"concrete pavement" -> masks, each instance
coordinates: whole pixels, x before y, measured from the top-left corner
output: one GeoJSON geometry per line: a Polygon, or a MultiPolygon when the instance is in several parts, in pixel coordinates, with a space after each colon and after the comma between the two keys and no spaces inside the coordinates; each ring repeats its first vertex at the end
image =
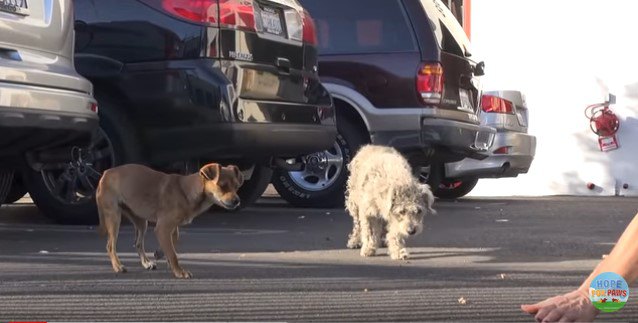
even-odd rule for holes
{"type": "MultiPolygon", "coordinates": [[[[129,270],[126,274],[113,274],[104,248],[105,242],[91,227],[56,225],[43,218],[31,204],[4,206],[0,209],[0,320],[151,321],[227,321],[406,321],[460,320],[467,321],[534,321],[518,309],[521,303],[536,301],[575,288],[609,249],[638,209],[638,198],[582,198],[562,197],[527,199],[469,199],[456,202],[436,202],[435,207],[440,214],[426,218],[426,228],[422,234],[409,242],[413,258],[406,262],[391,261],[383,249],[377,257],[361,258],[356,251],[344,249],[351,222],[342,210],[308,210],[291,208],[277,200],[267,200],[258,206],[238,213],[206,214],[182,230],[178,250],[182,265],[194,273],[195,278],[188,281],[173,279],[163,261],[155,272],[145,271],[140,265],[133,247],[133,232],[130,224],[122,227],[118,247],[120,257],[129,270]]],[[[618,313],[600,315],[599,320],[638,321],[638,302],[631,295],[628,305],[618,313]]],[[[150,230],[146,240],[149,253],[157,246],[150,230]]]]}

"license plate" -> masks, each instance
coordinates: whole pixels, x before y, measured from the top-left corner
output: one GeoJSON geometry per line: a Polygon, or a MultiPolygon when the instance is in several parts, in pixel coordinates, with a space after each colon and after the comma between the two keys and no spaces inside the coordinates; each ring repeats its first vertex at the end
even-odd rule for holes
{"type": "Polygon", "coordinates": [[[27,0],[0,0],[0,11],[25,16],[29,15],[29,11],[28,7],[27,0]]]}
{"type": "Polygon", "coordinates": [[[275,96],[279,91],[280,84],[279,79],[276,75],[264,72],[260,72],[249,69],[245,69],[244,72],[242,82],[242,91],[249,95],[268,96],[275,96]]]}
{"type": "Polygon", "coordinates": [[[474,112],[474,109],[471,102],[470,98],[469,91],[464,89],[460,89],[459,94],[460,102],[460,106],[457,108],[460,110],[470,112],[474,112]]]}
{"type": "Polygon", "coordinates": [[[283,31],[281,20],[279,13],[273,9],[269,8],[265,8],[261,11],[261,15],[264,31],[271,34],[278,35],[282,35],[283,31]]]}

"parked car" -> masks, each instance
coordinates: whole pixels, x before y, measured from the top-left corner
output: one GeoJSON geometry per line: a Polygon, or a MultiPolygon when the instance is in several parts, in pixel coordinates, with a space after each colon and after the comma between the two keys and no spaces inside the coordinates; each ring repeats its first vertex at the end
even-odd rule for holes
{"type": "Polygon", "coordinates": [[[57,155],[69,159],[76,147],[87,145],[98,125],[97,106],[92,94],[92,84],[76,72],[73,65],[73,9],[71,0],[50,0],[43,1],[18,1],[0,1],[0,204],[14,202],[26,193],[22,180],[22,170],[34,174],[46,163],[52,163],[57,155]]]}
{"type": "Polygon", "coordinates": [[[484,74],[484,64],[471,60],[470,43],[458,21],[442,2],[437,0],[301,0],[315,19],[318,33],[319,71],[322,81],[333,97],[337,112],[338,138],[330,149],[299,157],[304,166],[300,171],[277,170],[273,178],[272,184],[283,198],[296,206],[327,207],[343,205],[345,184],[348,174],[346,166],[361,145],[370,143],[393,146],[405,154],[415,168],[432,186],[437,186],[442,174],[444,163],[458,161],[468,157],[481,159],[485,157],[495,132],[493,128],[480,125],[478,104],[480,96],[480,85],[478,77],[484,74]]]}
{"type": "Polygon", "coordinates": [[[535,156],[536,142],[536,137],[527,133],[529,116],[525,95],[519,91],[488,91],[482,96],[481,103],[482,112],[481,117],[482,124],[496,128],[497,133],[490,149],[490,156],[482,161],[467,158],[457,162],[445,164],[445,177],[439,186],[434,190],[434,194],[441,198],[457,198],[467,195],[475,186],[480,178],[493,178],[516,177],[520,174],[527,173],[535,156]]]}
{"type": "MultiPolygon", "coordinates": [[[[223,1],[129,0],[105,1],[75,0],[76,51],[75,60],[77,70],[94,84],[96,98],[100,105],[100,138],[87,148],[88,152],[108,159],[107,167],[127,163],[142,163],[161,170],[180,172],[196,171],[198,164],[213,161],[237,164],[245,173],[247,179],[240,192],[243,206],[249,205],[264,192],[271,179],[273,166],[292,168],[297,166],[285,162],[292,156],[328,148],[334,143],[336,132],[334,109],[330,95],[320,82],[317,72],[316,34],[311,16],[294,0],[227,0],[223,1]]],[[[84,192],[81,197],[60,195],[57,183],[69,183],[62,169],[47,164],[40,174],[28,178],[30,195],[47,216],[63,222],[96,222],[93,184],[80,182],[77,187],[84,192]],[[53,185],[41,178],[59,179],[53,185]]]]}

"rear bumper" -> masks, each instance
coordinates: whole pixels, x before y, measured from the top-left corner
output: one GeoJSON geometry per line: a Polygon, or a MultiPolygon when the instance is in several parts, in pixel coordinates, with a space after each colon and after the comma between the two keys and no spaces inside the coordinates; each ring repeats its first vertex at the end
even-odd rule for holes
{"type": "Polygon", "coordinates": [[[495,137],[494,142],[490,150],[494,151],[502,147],[510,147],[508,154],[492,154],[484,160],[465,159],[459,162],[449,163],[445,164],[445,174],[447,178],[477,177],[482,178],[492,178],[515,177],[520,174],[527,173],[535,156],[536,142],[536,137],[525,133],[509,132],[499,132],[495,137]]]}
{"type": "Polygon", "coordinates": [[[98,126],[98,115],[89,110],[90,105],[96,101],[89,95],[84,93],[9,83],[0,82],[0,134],[0,158],[3,164],[11,164],[22,158],[26,152],[77,144],[86,144],[90,139],[91,132],[98,126]]]}
{"type": "MultiPolygon", "coordinates": [[[[405,129],[386,131],[377,131],[372,134],[372,141],[376,144],[392,146],[402,151],[408,152],[416,150],[429,150],[433,151],[432,157],[438,161],[443,162],[457,161],[466,158],[485,159],[488,155],[488,150],[497,131],[493,128],[474,124],[466,122],[433,118],[422,118],[418,109],[411,119],[421,120],[420,125],[410,130],[405,129]]],[[[400,118],[407,118],[403,114],[400,118]]]]}
{"type": "Polygon", "coordinates": [[[291,157],[323,150],[333,145],[336,139],[336,127],[329,125],[286,124],[260,123],[228,123],[226,124],[214,124],[207,126],[183,128],[173,128],[160,133],[155,133],[151,142],[155,143],[153,160],[171,160],[196,156],[205,156],[226,159],[240,158],[259,159],[267,157],[291,157]]]}
{"type": "Polygon", "coordinates": [[[429,118],[425,118],[422,122],[421,138],[423,143],[427,146],[443,146],[452,153],[461,156],[465,156],[476,159],[483,159],[487,157],[488,150],[492,143],[496,132],[494,128],[462,122],[450,120],[445,120],[429,118]]]}

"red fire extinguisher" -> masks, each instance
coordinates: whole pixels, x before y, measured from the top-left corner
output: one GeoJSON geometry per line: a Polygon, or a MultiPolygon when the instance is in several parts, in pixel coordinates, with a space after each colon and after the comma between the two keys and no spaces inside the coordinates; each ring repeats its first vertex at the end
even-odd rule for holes
{"type": "Polygon", "coordinates": [[[620,122],[618,118],[608,106],[615,103],[615,96],[610,95],[608,100],[604,103],[600,103],[588,106],[585,110],[585,115],[590,121],[590,127],[593,132],[599,136],[599,146],[601,151],[605,152],[617,149],[619,148],[619,143],[617,139],[616,134],[620,126],[620,122]]]}

